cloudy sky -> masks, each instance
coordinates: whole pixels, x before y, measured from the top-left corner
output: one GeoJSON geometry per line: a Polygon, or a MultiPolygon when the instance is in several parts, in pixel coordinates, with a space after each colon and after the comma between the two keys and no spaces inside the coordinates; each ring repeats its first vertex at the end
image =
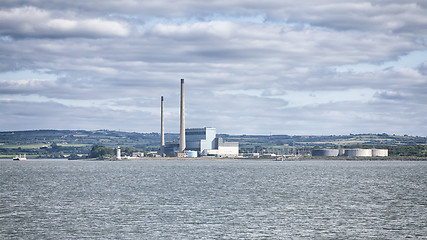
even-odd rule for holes
{"type": "Polygon", "coordinates": [[[310,0],[304,1],[282,0],[249,1],[239,0],[184,1],[164,0],[149,1],[139,0],[96,0],[90,1],[40,0],[2,0],[0,4],[0,131],[9,131],[33,129],[77,129],[90,130],[103,129],[142,132],[160,132],[160,96],[164,96],[166,112],[166,132],[179,132],[179,101],[180,79],[185,78],[187,127],[216,127],[218,133],[249,134],[329,135],[357,133],[382,133],[427,136],[427,2],[423,0],[310,0]]]}

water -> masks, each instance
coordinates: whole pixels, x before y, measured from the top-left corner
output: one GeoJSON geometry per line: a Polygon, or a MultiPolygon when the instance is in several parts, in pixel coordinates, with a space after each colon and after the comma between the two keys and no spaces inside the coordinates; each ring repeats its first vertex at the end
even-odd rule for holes
{"type": "Polygon", "coordinates": [[[0,239],[245,239],[427,239],[427,162],[393,162],[303,161],[294,162],[211,160],[161,160],[108,162],[30,160],[26,162],[9,161],[0,161],[1,182],[0,203],[0,239]]]}

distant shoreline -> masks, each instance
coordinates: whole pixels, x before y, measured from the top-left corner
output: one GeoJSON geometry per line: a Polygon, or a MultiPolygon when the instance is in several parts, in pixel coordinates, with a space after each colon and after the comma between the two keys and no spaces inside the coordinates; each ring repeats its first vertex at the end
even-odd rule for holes
{"type": "MultiPolygon", "coordinates": [[[[391,156],[387,157],[334,157],[318,156],[314,157],[310,156],[306,156],[304,157],[284,159],[279,159],[270,157],[262,158],[238,158],[240,157],[232,158],[208,157],[187,158],[177,157],[146,157],[140,158],[124,159],[118,160],[113,158],[109,159],[84,158],[80,159],[54,158],[30,158],[27,160],[41,160],[45,159],[50,160],[58,160],[81,161],[137,161],[160,160],[185,160],[189,161],[206,160],[233,160],[266,161],[270,160],[271,161],[320,161],[324,160],[333,161],[427,161],[427,157],[405,157],[399,156],[395,157],[391,156]]],[[[0,158],[0,160],[11,160],[13,159],[7,158],[0,158]]]]}
{"type": "Polygon", "coordinates": [[[317,156],[313,157],[314,156],[310,157],[303,157],[303,159],[308,160],[326,160],[324,159],[333,160],[356,161],[365,161],[363,160],[370,161],[427,161],[427,157],[406,156],[398,156],[378,157],[344,157],[340,156],[336,157],[317,156]]]}

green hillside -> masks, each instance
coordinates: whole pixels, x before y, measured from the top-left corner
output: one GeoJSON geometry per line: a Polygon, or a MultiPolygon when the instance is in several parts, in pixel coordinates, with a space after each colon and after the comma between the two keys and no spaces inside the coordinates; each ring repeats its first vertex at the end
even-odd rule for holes
{"type": "MultiPolygon", "coordinates": [[[[146,133],[126,132],[102,130],[93,131],[75,130],[34,130],[30,131],[18,131],[0,132],[0,158],[10,158],[17,154],[26,154],[31,158],[58,158],[67,157],[71,155],[84,157],[88,155],[93,145],[101,145],[110,148],[114,148],[118,146],[129,148],[135,151],[157,151],[159,147],[160,137],[159,133],[146,133]]],[[[383,134],[361,134],[318,136],[258,135],[236,135],[218,134],[218,137],[222,137],[226,141],[234,141],[239,142],[241,152],[257,152],[281,154],[302,153],[300,154],[308,153],[314,148],[336,148],[341,147],[346,148],[352,148],[356,147],[365,148],[388,148],[390,156],[414,156],[427,157],[426,144],[426,137],[412,136],[402,136],[383,134]]],[[[178,141],[179,134],[170,133],[165,135],[166,141],[178,141]]]]}
{"type": "MultiPolygon", "coordinates": [[[[66,157],[72,154],[82,156],[88,155],[93,145],[101,145],[112,148],[119,146],[125,146],[140,151],[148,151],[157,150],[160,137],[158,133],[143,133],[125,132],[102,130],[93,131],[75,130],[35,130],[33,131],[24,131],[0,132],[0,157],[6,157],[8,158],[17,154],[26,154],[30,157],[47,158],[57,158],[66,157]]],[[[166,139],[170,140],[175,136],[167,134],[166,139]]]]}

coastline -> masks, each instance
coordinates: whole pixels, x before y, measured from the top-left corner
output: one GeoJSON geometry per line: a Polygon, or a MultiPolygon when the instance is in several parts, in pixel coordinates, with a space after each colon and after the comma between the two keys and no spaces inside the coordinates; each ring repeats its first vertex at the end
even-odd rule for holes
{"type": "MultiPolygon", "coordinates": [[[[114,158],[99,159],[95,158],[68,159],[66,158],[28,158],[28,160],[54,160],[85,161],[138,161],[161,160],[183,160],[187,161],[210,160],[237,160],[260,161],[320,161],[324,160],[331,161],[427,161],[427,157],[419,157],[399,156],[377,157],[342,157],[344,156],[335,157],[315,156],[317,157],[309,156],[300,156],[302,157],[288,158],[283,158],[265,157],[255,158],[229,157],[225,158],[219,157],[199,157],[195,158],[175,157],[153,157],[131,158],[125,158],[118,160],[114,158]]],[[[11,158],[0,158],[3,161],[8,160],[13,161],[11,158]]]]}
{"type": "Polygon", "coordinates": [[[118,160],[114,158],[106,159],[79,159],[77,160],[90,161],[137,161],[160,160],[183,160],[187,161],[210,160],[238,160],[261,161],[320,161],[324,160],[333,161],[427,161],[427,157],[404,157],[400,156],[396,157],[390,156],[392,157],[319,157],[305,156],[305,157],[282,159],[273,158],[269,157],[265,158],[248,158],[236,157],[232,158],[230,157],[226,158],[216,157],[199,157],[195,158],[171,157],[148,157],[136,158],[122,159],[118,160]]]}

